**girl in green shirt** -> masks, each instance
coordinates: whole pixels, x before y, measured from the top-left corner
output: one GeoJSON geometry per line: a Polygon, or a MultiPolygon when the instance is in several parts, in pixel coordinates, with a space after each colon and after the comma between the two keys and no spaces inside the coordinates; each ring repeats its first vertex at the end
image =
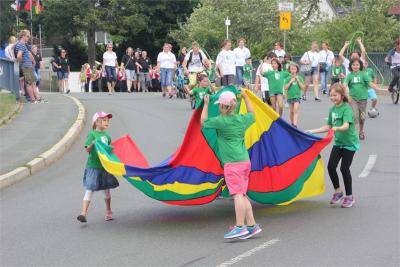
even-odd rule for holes
{"type": "Polygon", "coordinates": [[[271,103],[273,109],[278,112],[281,117],[283,110],[283,87],[285,78],[289,77],[291,75],[286,71],[282,71],[282,66],[278,59],[274,58],[271,61],[272,70],[264,72],[261,69],[261,73],[263,73],[263,76],[268,79],[269,90],[271,103]],[[278,111],[276,110],[278,105],[278,111]]]}
{"type": "Polygon", "coordinates": [[[83,223],[87,222],[86,216],[94,191],[104,191],[106,207],[106,213],[105,220],[112,220],[111,199],[110,189],[115,188],[119,186],[118,180],[112,175],[105,171],[101,163],[94,145],[97,140],[109,145],[111,144],[111,138],[105,130],[109,127],[109,119],[112,118],[112,114],[108,114],[104,112],[96,112],[92,117],[93,130],[89,133],[85,143],[85,149],[89,154],[83,178],[83,183],[85,190],[81,214],[77,218],[77,220],[83,223]]]}
{"type": "Polygon", "coordinates": [[[363,63],[360,59],[356,58],[350,61],[349,67],[350,73],[345,77],[344,83],[348,88],[349,93],[350,97],[350,104],[353,110],[355,117],[355,125],[359,132],[359,136],[360,140],[364,140],[365,138],[364,128],[367,111],[368,89],[370,87],[376,90],[379,90],[379,86],[377,84],[373,83],[371,78],[366,71],[364,71],[363,63]]]}
{"type": "Polygon", "coordinates": [[[330,130],[334,130],[334,144],[330,156],[328,164],[328,170],[335,192],[329,204],[338,204],[343,198],[342,207],[345,208],[353,207],[354,199],[352,192],[352,178],[350,168],[355,153],[359,148],[359,139],[354,124],[354,114],[348,102],[348,98],[346,94],[346,89],[343,85],[336,83],[330,88],[330,98],[334,105],[330,110],[328,118],[327,124],[319,128],[306,131],[309,133],[322,133],[330,130]],[[340,160],[341,160],[341,165],[340,170],[342,174],[345,188],[346,196],[343,193],[339,183],[339,178],[336,169],[340,160]]]}
{"type": "Polygon", "coordinates": [[[294,63],[289,63],[288,69],[291,76],[287,77],[285,80],[285,86],[284,84],[285,93],[290,109],[290,119],[292,126],[297,128],[298,122],[299,107],[301,98],[302,92],[305,88],[304,80],[299,74],[298,76],[299,70],[299,66],[294,63]]]}
{"type": "Polygon", "coordinates": [[[201,116],[201,123],[204,128],[211,129],[215,129],[217,133],[217,143],[220,154],[220,159],[224,168],[224,175],[225,181],[230,193],[234,200],[236,219],[236,225],[223,237],[227,239],[235,238],[246,239],[261,232],[261,228],[255,221],[251,204],[247,196],[247,191],[251,166],[248,152],[245,146],[244,137],[246,129],[252,125],[255,121],[254,114],[254,110],[246,93],[242,91],[242,97],[245,102],[247,110],[247,114],[235,114],[237,102],[234,92],[226,91],[221,93],[218,100],[215,104],[219,104],[220,115],[212,118],[208,118],[209,95],[204,96],[204,105],[201,116]],[[245,226],[245,219],[247,223],[245,226]]]}

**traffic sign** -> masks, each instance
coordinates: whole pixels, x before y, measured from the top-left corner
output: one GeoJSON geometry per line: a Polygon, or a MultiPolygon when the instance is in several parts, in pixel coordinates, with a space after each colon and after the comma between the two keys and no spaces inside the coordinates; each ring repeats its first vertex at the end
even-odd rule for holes
{"type": "Polygon", "coordinates": [[[293,12],[294,10],[294,3],[290,2],[282,2],[278,3],[278,10],[281,12],[286,12],[288,11],[293,12]]]}
{"type": "Polygon", "coordinates": [[[281,31],[286,30],[290,30],[291,28],[291,12],[281,12],[280,15],[280,29],[281,31]]]}

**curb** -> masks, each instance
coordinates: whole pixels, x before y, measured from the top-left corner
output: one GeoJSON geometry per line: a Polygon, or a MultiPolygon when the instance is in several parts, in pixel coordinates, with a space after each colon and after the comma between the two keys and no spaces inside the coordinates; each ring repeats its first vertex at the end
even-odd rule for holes
{"type": "Polygon", "coordinates": [[[38,172],[51,164],[62,157],[69,149],[82,131],[86,118],[86,114],[85,109],[83,105],[79,100],[74,97],[70,96],[66,96],[73,100],[78,107],[78,115],[74,123],[60,141],[48,150],[36,157],[26,164],[0,176],[0,189],[2,189],[12,185],[38,172]]]}
{"type": "Polygon", "coordinates": [[[23,106],[24,105],[20,102],[17,102],[14,108],[15,109],[11,111],[2,118],[0,120],[0,126],[2,126],[6,124],[10,121],[22,110],[23,106]]]}

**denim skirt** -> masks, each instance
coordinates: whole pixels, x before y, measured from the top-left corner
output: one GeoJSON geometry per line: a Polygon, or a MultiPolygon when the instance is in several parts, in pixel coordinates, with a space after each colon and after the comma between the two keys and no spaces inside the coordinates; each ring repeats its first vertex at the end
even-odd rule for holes
{"type": "Polygon", "coordinates": [[[115,188],[119,186],[119,182],[118,181],[115,177],[104,170],[103,169],[87,168],[84,170],[83,185],[86,190],[97,191],[115,188]]]}

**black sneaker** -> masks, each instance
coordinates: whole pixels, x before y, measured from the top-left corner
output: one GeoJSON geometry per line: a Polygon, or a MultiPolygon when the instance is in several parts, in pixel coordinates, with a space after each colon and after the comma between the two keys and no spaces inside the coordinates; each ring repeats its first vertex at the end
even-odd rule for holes
{"type": "Polygon", "coordinates": [[[319,97],[315,97],[315,101],[320,102],[321,102],[321,99],[319,97]]]}
{"type": "Polygon", "coordinates": [[[323,90],[322,93],[325,94],[327,93],[326,90],[323,90]]]}
{"type": "Polygon", "coordinates": [[[70,89],[67,89],[66,94],[69,94],[70,93],[70,89]]]}
{"type": "Polygon", "coordinates": [[[87,221],[85,216],[83,215],[79,215],[77,218],[77,220],[81,222],[82,223],[86,223],[87,221]]]}
{"type": "Polygon", "coordinates": [[[302,98],[303,101],[306,101],[307,100],[305,95],[303,95],[302,98]]]}
{"type": "Polygon", "coordinates": [[[393,87],[389,86],[388,89],[388,90],[391,94],[394,90],[393,87]]]}

